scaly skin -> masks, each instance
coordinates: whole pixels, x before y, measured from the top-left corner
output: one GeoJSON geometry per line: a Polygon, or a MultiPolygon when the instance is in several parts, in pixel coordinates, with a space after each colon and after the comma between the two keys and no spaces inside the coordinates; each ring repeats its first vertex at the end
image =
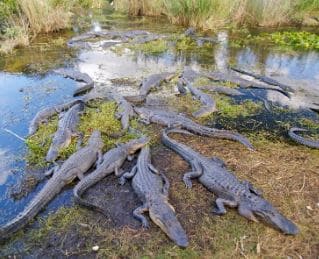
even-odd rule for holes
{"type": "Polygon", "coordinates": [[[89,139],[88,144],[69,157],[63,164],[60,169],[57,170],[49,181],[45,185],[42,189],[21,213],[15,218],[3,226],[0,227],[0,240],[4,240],[10,237],[15,232],[19,230],[30,222],[57,194],[61,192],[62,188],[71,182],[77,177],[82,178],[83,174],[101,157],[101,152],[103,145],[100,132],[98,131],[94,131],[89,139]]]}
{"type": "Polygon", "coordinates": [[[193,113],[193,116],[197,118],[203,117],[211,114],[217,111],[216,104],[216,103],[211,96],[205,93],[193,86],[192,85],[190,82],[186,82],[187,87],[190,91],[192,95],[200,101],[203,105],[199,110],[193,113]]]}
{"type": "Polygon", "coordinates": [[[245,71],[241,69],[233,67],[231,67],[231,69],[239,73],[241,73],[255,78],[267,84],[271,85],[278,86],[284,90],[284,91],[293,92],[293,89],[289,86],[283,84],[271,78],[264,76],[252,73],[252,72],[245,71]]]}
{"type": "Polygon", "coordinates": [[[134,109],[137,114],[147,123],[157,123],[168,127],[177,126],[192,132],[198,135],[220,138],[229,139],[237,141],[241,143],[251,150],[255,150],[252,145],[247,138],[240,134],[226,130],[221,130],[200,125],[181,114],[177,114],[177,113],[143,107],[135,107],[134,109]]]}
{"type": "Polygon", "coordinates": [[[151,163],[150,149],[147,145],[141,151],[136,165],[131,172],[124,174],[120,179],[120,183],[124,184],[126,180],[132,178],[132,187],[140,199],[143,203],[143,205],[134,210],[133,215],[142,222],[143,227],[148,227],[149,225],[148,220],[141,214],[148,211],[149,215],[153,222],[159,226],[168,236],[172,240],[179,246],[184,247],[188,247],[188,239],[186,234],[176,217],[174,208],[168,202],[168,195],[169,183],[165,175],[158,172],[151,163]]]}
{"type": "Polygon", "coordinates": [[[83,109],[85,104],[81,103],[73,106],[67,111],[59,121],[58,128],[54,136],[46,157],[46,161],[51,162],[55,161],[58,156],[59,150],[61,149],[69,146],[71,142],[72,135],[76,135],[76,127],[79,121],[79,114],[83,109]]]}
{"type": "Polygon", "coordinates": [[[31,122],[29,128],[29,136],[33,135],[38,129],[39,125],[43,123],[48,121],[48,119],[55,115],[68,109],[74,105],[83,101],[80,100],[73,100],[71,101],[66,103],[45,108],[37,113],[31,122]]]}
{"type": "Polygon", "coordinates": [[[62,69],[57,69],[53,71],[57,73],[67,78],[68,78],[72,79],[76,81],[85,83],[85,85],[81,87],[76,90],[75,91],[73,95],[76,96],[88,91],[94,88],[94,82],[88,74],[84,73],[82,73],[73,69],[68,69],[60,68],[62,69]]]}
{"type": "Polygon", "coordinates": [[[113,91],[110,95],[115,101],[118,105],[118,110],[116,114],[119,119],[121,119],[122,128],[125,132],[128,129],[129,125],[130,118],[134,116],[134,111],[132,105],[122,96],[121,95],[114,92],[113,91]]]}
{"type": "Polygon", "coordinates": [[[290,97],[290,94],[278,86],[263,84],[258,84],[248,80],[244,79],[239,76],[238,76],[233,72],[232,74],[231,71],[230,71],[226,73],[215,71],[211,72],[202,74],[205,76],[209,79],[214,81],[223,82],[230,82],[244,88],[253,88],[271,90],[279,92],[283,94],[288,97],[290,97]]]}
{"type": "Polygon", "coordinates": [[[123,164],[125,160],[135,153],[137,150],[141,148],[148,143],[149,139],[145,137],[140,137],[142,138],[132,140],[124,144],[121,144],[117,147],[110,150],[104,154],[102,162],[93,172],[83,178],[75,187],[73,193],[74,193],[75,201],[84,206],[90,207],[95,209],[103,213],[103,211],[97,206],[81,198],[82,194],[89,188],[107,176],[114,172],[116,176],[119,176],[119,170],[123,164]]]}
{"type": "Polygon", "coordinates": [[[171,73],[165,72],[166,73],[156,74],[150,75],[150,76],[144,79],[143,80],[141,84],[140,93],[141,96],[146,96],[152,88],[156,88],[160,86],[163,81],[168,81],[173,78],[174,74],[175,73],[171,73]]]}
{"type": "Polygon", "coordinates": [[[234,174],[228,171],[223,161],[216,157],[210,158],[204,157],[187,146],[180,143],[168,137],[168,132],[178,132],[187,134],[191,134],[187,131],[175,130],[164,130],[162,136],[162,141],[164,145],[173,150],[185,159],[192,166],[192,172],[186,173],[183,178],[186,187],[191,188],[192,184],[191,179],[195,178],[211,192],[213,192],[217,197],[213,211],[215,214],[222,215],[226,213],[225,205],[232,207],[237,207],[239,214],[250,220],[257,221],[258,218],[275,228],[281,230],[283,233],[291,235],[296,235],[299,231],[296,225],[281,214],[267,201],[262,196],[261,192],[256,189],[247,181],[239,181],[234,174]]]}
{"type": "Polygon", "coordinates": [[[319,149],[319,141],[308,139],[306,139],[294,133],[299,131],[302,132],[309,131],[301,128],[294,127],[289,130],[288,134],[290,137],[292,139],[298,143],[309,147],[319,149]]]}

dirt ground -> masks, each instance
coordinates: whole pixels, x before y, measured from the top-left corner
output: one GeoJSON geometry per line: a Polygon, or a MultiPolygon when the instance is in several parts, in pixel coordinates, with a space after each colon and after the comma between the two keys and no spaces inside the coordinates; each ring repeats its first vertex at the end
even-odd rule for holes
{"type": "MultiPolygon", "coordinates": [[[[20,233],[1,248],[1,257],[38,257],[103,258],[139,258],[143,256],[154,258],[174,257],[179,258],[228,258],[233,257],[256,258],[317,258],[319,254],[319,197],[318,193],[319,179],[319,151],[289,143],[278,142],[274,143],[260,137],[253,142],[258,151],[254,152],[246,150],[241,144],[230,141],[191,136],[183,136],[175,134],[173,138],[187,144],[207,157],[217,156],[225,161],[227,168],[233,171],[239,178],[248,180],[258,188],[263,190],[264,196],[285,215],[299,226],[301,232],[296,236],[287,236],[261,223],[250,222],[238,214],[235,209],[229,209],[225,217],[214,216],[211,212],[214,195],[195,181],[192,190],[186,189],[182,181],[182,174],[190,170],[188,164],[177,155],[160,144],[152,145],[152,161],[155,167],[167,175],[171,183],[170,194],[170,203],[175,207],[178,218],[189,236],[190,246],[186,249],[177,248],[153,223],[148,231],[141,228],[139,223],[132,216],[132,211],[140,204],[129,183],[123,186],[119,185],[115,176],[108,177],[86,192],[85,197],[104,208],[106,216],[88,209],[76,206],[59,210],[45,219],[40,220],[40,227],[20,233]],[[92,252],[92,246],[100,246],[97,252],[92,252]]],[[[134,162],[127,162],[124,168],[128,170],[134,162]]]]}

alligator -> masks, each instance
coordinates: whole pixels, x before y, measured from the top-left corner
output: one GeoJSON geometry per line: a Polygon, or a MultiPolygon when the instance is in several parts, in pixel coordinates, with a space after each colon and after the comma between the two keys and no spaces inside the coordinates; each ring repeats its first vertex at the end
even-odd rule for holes
{"type": "Polygon", "coordinates": [[[180,247],[188,247],[188,239],[184,230],[176,217],[174,208],[172,206],[168,201],[169,184],[168,180],[164,174],[159,172],[151,163],[150,149],[148,145],[142,148],[142,149],[138,157],[137,164],[133,167],[132,171],[124,174],[120,179],[120,184],[124,184],[126,180],[132,178],[132,186],[139,198],[143,203],[143,205],[134,210],[133,215],[142,222],[142,227],[149,228],[149,222],[142,214],[147,211],[152,221],[161,228],[164,233],[180,247]]]}
{"type": "Polygon", "coordinates": [[[141,84],[140,93],[141,96],[146,96],[152,88],[156,88],[160,86],[163,81],[167,82],[173,78],[175,74],[174,73],[164,72],[165,73],[155,74],[151,75],[143,80],[141,84]]]}
{"type": "Polygon", "coordinates": [[[238,208],[238,213],[249,220],[258,221],[257,217],[266,223],[286,234],[295,235],[299,232],[298,227],[292,222],[286,218],[279,212],[267,201],[262,196],[261,191],[255,188],[252,184],[247,181],[241,181],[231,172],[227,168],[223,161],[216,157],[211,158],[205,157],[191,149],[191,148],[168,137],[169,132],[178,132],[187,134],[191,134],[186,131],[170,129],[163,130],[162,141],[164,145],[173,150],[185,159],[192,166],[192,172],[186,173],[183,178],[183,180],[187,188],[191,188],[192,184],[191,179],[197,178],[199,182],[211,192],[217,196],[213,210],[213,213],[220,215],[224,215],[226,212],[225,205],[238,208]]]}
{"type": "Polygon", "coordinates": [[[296,127],[292,127],[288,132],[289,137],[298,143],[309,147],[319,149],[319,140],[316,140],[306,139],[294,133],[297,131],[298,132],[304,132],[308,131],[308,130],[296,127]]]}
{"type": "Polygon", "coordinates": [[[116,114],[116,116],[120,119],[121,119],[122,128],[124,131],[128,130],[130,117],[133,117],[134,115],[134,111],[132,105],[122,96],[121,95],[114,92],[113,92],[109,95],[111,95],[111,99],[112,97],[118,105],[118,110],[116,114]]]}
{"type": "Polygon", "coordinates": [[[31,122],[29,127],[29,131],[28,135],[30,136],[34,134],[38,129],[39,125],[48,121],[48,119],[54,115],[55,115],[68,109],[74,105],[78,103],[80,103],[83,101],[76,99],[78,100],[73,100],[69,102],[62,104],[49,107],[47,107],[37,113],[31,122]]]}
{"type": "Polygon", "coordinates": [[[277,86],[281,88],[286,91],[290,92],[294,92],[292,88],[292,87],[289,86],[281,83],[274,79],[266,76],[256,74],[251,72],[245,71],[241,69],[233,67],[231,67],[232,70],[237,72],[243,74],[250,76],[259,80],[262,82],[263,82],[270,85],[277,86]]]}
{"type": "Polygon", "coordinates": [[[17,231],[26,225],[59,193],[68,184],[73,181],[76,177],[83,178],[83,174],[91,168],[96,161],[101,161],[103,144],[101,137],[101,133],[98,131],[94,131],[88,141],[88,144],[73,154],[64,162],[60,168],[55,171],[53,175],[48,181],[42,189],[19,215],[4,225],[0,227],[0,240],[4,240],[17,231]]]}
{"type": "Polygon", "coordinates": [[[203,105],[200,109],[192,114],[193,116],[197,118],[206,116],[217,111],[216,104],[216,103],[211,96],[203,92],[197,88],[193,86],[190,82],[186,82],[187,87],[190,91],[191,94],[200,101],[203,105]]]}
{"type": "Polygon", "coordinates": [[[76,128],[79,121],[79,116],[80,112],[84,109],[84,105],[82,102],[71,107],[62,117],[59,121],[58,125],[58,129],[54,135],[51,145],[49,149],[46,157],[46,161],[51,162],[55,161],[58,156],[59,150],[61,149],[69,146],[71,142],[71,139],[72,135],[78,135],[77,131],[76,133],[76,128]]]}
{"type": "Polygon", "coordinates": [[[202,90],[206,90],[209,91],[223,94],[233,96],[239,96],[244,95],[243,93],[236,89],[228,87],[216,85],[205,85],[197,87],[202,90]]]}
{"type": "Polygon", "coordinates": [[[278,86],[263,84],[259,84],[252,81],[247,80],[239,76],[238,76],[233,72],[234,73],[228,72],[226,73],[218,71],[214,71],[207,73],[203,73],[204,76],[211,80],[221,82],[230,82],[235,84],[243,88],[253,88],[270,90],[279,92],[290,98],[290,93],[289,93],[278,86]]]}
{"type": "Polygon", "coordinates": [[[139,44],[144,44],[149,42],[158,40],[162,38],[162,36],[157,34],[151,34],[147,35],[143,35],[140,37],[133,40],[132,43],[139,44]]]}
{"type": "Polygon", "coordinates": [[[192,132],[195,134],[204,136],[220,138],[229,139],[237,141],[241,143],[251,150],[255,150],[252,145],[247,138],[240,134],[226,130],[221,130],[204,126],[197,123],[188,118],[182,114],[178,114],[174,112],[164,111],[162,110],[152,109],[145,107],[135,107],[134,110],[140,117],[145,123],[158,123],[158,124],[170,127],[175,126],[179,126],[182,128],[192,132]]]}
{"type": "Polygon", "coordinates": [[[131,155],[148,143],[149,139],[146,137],[140,137],[142,138],[132,140],[124,144],[120,144],[116,147],[110,150],[103,155],[103,159],[101,164],[91,173],[83,178],[75,187],[73,193],[74,193],[75,201],[81,205],[93,208],[103,213],[105,212],[99,207],[81,198],[81,196],[88,188],[92,186],[98,182],[102,179],[114,172],[116,176],[120,176],[119,170],[123,164],[126,159],[131,159],[131,155]]]}
{"type": "Polygon", "coordinates": [[[73,94],[73,96],[76,96],[88,91],[94,88],[94,82],[88,74],[84,73],[82,73],[73,69],[69,69],[62,68],[54,70],[54,72],[60,74],[65,77],[68,78],[72,79],[78,82],[82,82],[86,84],[85,85],[81,87],[78,88],[73,94]]]}

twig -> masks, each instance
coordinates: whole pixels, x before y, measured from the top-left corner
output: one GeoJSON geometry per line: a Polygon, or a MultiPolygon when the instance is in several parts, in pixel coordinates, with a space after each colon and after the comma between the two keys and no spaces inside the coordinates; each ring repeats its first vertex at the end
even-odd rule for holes
{"type": "Polygon", "coordinates": [[[4,128],[3,129],[4,131],[14,136],[24,142],[26,142],[26,139],[18,135],[12,131],[8,129],[4,128]]]}

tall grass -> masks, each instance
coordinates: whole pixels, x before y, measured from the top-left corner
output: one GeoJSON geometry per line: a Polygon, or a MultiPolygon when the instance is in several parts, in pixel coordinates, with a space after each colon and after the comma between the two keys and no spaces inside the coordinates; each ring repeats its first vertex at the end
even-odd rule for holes
{"type": "Polygon", "coordinates": [[[149,15],[149,13],[155,15],[164,13],[172,23],[188,26],[193,26],[205,29],[212,29],[227,25],[271,26],[276,26],[301,22],[310,13],[319,12],[319,0],[154,0],[114,0],[116,9],[122,11],[126,11],[133,15],[149,15]],[[151,10],[156,2],[156,12],[151,10]]]}
{"type": "Polygon", "coordinates": [[[8,52],[15,47],[28,45],[30,40],[40,33],[47,33],[67,28],[71,26],[71,19],[74,10],[82,8],[97,7],[101,7],[103,0],[1,0],[0,5],[0,20],[1,24],[0,29],[0,52],[8,52]]]}

